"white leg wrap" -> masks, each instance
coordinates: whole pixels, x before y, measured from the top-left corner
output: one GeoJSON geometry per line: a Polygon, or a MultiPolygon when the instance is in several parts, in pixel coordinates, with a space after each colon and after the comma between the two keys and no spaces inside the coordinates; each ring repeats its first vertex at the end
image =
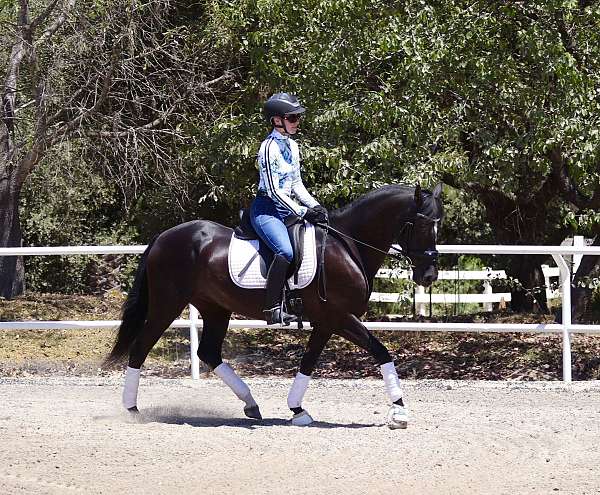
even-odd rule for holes
{"type": "Polygon", "coordinates": [[[394,402],[404,396],[403,395],[399,379],[393,361],[384,364],[380,367],[383,378],[388,396],[392,402],[394,402]]]}
{"type": "Polygon", "coordinates": [[[140,369],[138,369],[127,367],[125,378],[124,387],[122,396],[122,400],[123,406],[127,409],[137,406],[137,399],[140,376],[140,369]]]}
{"type": "Polygon", "coordinates": [[[310,376],[305,375],[299,372],[298,372],[295,378],[287,398],[288,406],[290,408],[301,407],[301,404],[306,391],[310,380],[310,376]]]}
{"type": "Polygon", "coordinates": [[[230,365],[226,363],[222,363],[214,369],[214,373],[221,378],[226,385],[232,390],[237,397],[248,405],[256,405],[256,403],[247,384],[238,376],[230,365]]]}

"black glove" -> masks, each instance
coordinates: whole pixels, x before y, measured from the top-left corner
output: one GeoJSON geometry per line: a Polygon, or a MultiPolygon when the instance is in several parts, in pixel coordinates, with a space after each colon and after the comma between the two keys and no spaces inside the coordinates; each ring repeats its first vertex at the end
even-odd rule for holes
{"type": "Polygon", "coordinates": [[[314,207],[308,208],[303,218],[307,221],[313,224],[323,223],[326,224],[328,223],[328,214],[326,209],[322,205],[318,205],[314,207]]]}
{"type": "Polygon", "coordinates": [[[328,212],[326,208],[321,205],[317,205],[314,207],[312,207],[316,210],[321,214],[323,218],[321,222],[322,223],[327,223],[328,225],[329,220],[328,216],[328,212]]]}

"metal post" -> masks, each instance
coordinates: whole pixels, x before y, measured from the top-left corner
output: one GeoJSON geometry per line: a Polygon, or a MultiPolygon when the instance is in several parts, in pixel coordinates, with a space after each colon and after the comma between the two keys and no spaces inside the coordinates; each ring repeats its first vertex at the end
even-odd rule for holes
{"type": "Polygon", "coordinates": [[[569,332],[571,325],[571,278],[570,267],[562,255],[552,255],[560,270],[560,275],[562,307],[563,360],[563,381],[568,382],[572,382],[572,368],[570,336],[569,332]]]}
{"type": "Polygon", "coordinates": [[[432,318],[433,311],[432,300],[432,291],[433,285],[430,285],[428,289],[429,297],[429,318],[432,318]]]}
{"type": "Polygon", "coordinates": [[[191,370],[191,375],[192,379],[197,380],[199,379],[199,359],[197,352],[199,343],[197,326],[199,322],[199,314],[197,309],[191,304],[189,305],[190,325],[190,348],[191,370]]]}

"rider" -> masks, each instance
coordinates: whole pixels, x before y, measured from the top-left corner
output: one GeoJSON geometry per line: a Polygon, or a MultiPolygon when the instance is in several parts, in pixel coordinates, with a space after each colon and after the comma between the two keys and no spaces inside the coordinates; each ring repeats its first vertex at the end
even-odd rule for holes
{"type": "Polygon", "coordinates": [[[267,275],[265,303],[263,313],[268,325],[280,323],[286,325],[296,318],[282,310],[282,294],[288,268],[293,259],[293,250],[284,220],[291,215],[296,215],[314,224],[328,222],[327,210],[312,197],[303,184],[300,173],[300,158],[298,145],[290,136],[296,134],[301,117],[305,109],[294,95],[286,93],[277,93],[270,97],[264,105],[263,112],[272,129],[269,135],[262,143],[258,154],[259,176],[259,184],[257,196],[252,204],[250,212],[251,223],[259,236],[275,254],[267,275]],[[292,193],[301,204],[291,198],[292,193]]]}

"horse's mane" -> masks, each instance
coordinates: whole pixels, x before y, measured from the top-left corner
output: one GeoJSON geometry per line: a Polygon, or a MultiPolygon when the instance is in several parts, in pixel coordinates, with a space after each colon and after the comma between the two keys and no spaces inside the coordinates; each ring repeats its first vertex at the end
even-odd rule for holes
{"type": "MultiPolygon", "coordinates": [[[[330,217],[333,219],[337,219],[352,210],[359,209],[368,203],[380,196],[386,196],[392,193],[396,193],[413,194],[415,187],[406,185],[396,184],[389,185],[386,185],[368,192],[348,204],[341,207],[330,212],[330,217]]],[[[425,198],[431,197],[432,193],[427,190],[422,190],[425,198]]]]}

